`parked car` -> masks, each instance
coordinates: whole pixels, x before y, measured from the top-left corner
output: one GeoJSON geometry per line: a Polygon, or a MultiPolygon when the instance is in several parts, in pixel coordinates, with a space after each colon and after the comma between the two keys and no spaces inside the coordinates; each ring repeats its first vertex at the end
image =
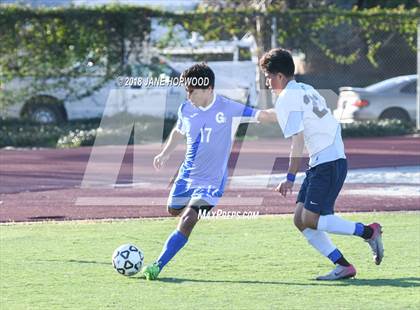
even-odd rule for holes
{"type": "Polygon", "coordinates": [[[417,75],[407,75],[391,78],[363,88],[347,87],[339,88],[339,96],[336,110],[334,110],[334,116],[343,123],[350,123],[355,121],[389,119],[397,119],[408,122],[415,121],[416,117],[417,75]]]}
{"type": "MultiPolygon", "coordinates": [[[[186,93],[182,85],[155,85],[146,87],[132,84],[126,77],[158,78],[179,78],[180,72],[168,63],[162,60],[158,61],[156,57],[150,64],[138,63],[128,65],[123,77],[110,80],[87,96],[75,96],[68,93],[70,88],[82,93],[85,87],[87,89],[100,82],[101,77],[93,74],[71,79],[67,88],[55,88],[35,94],[0,111],[0,117],[13,118],[26,117],[39,123],[58,123],[71,120],[94,118],[100,118],[104,115],[109,116],[122,112],[126,112],[133,115],[146,115],[169,118],[176,118],[179,105],[186,99],[186,93]]],[[[249,89],[243,86],[225,82],[220,77],[215,89],[218,93],[232,99],[246,103],[249,98],[249,89]]],[[[30,86],[31,78],[14,79],[6,88],[10,90],[19,90],[30,86]]],[[[47,80],[47,84],[53,84],[56,80],[47,80]]]]}
{"type": "MultiPolygon", "coordinates": [[[[94,118],[100,118],[105,114],[110,116],[119,112],[137,113],[137,115],[145,115],[175,117],[179,104],[187,97],[183,87],[166,85],[149,87],[139,87],[135,85],[121,85],[127,78],[112,79],[101,84],[102,77],[96,74],[87,74],[67,81],[67,87],[54,87],[48,90],[40,91],[0,111],[0,117],[13,118],[26,117],[34,121],[42,123],[56,123],[71,120],[94,118]],[[100,84],[97,89],[87,96],[79,96],[88,89],[100,84]],[[76,90],[76,94],[71,93],[71,89],[76,90]]],[[[122,75],[129,77],[172,77],[179,76],[180,73],[163,62],[158,64],[146,64],[138,63],[127,66],[125,71],[122,75]]],[[[31,77],[11,80],[4,89],[19,91],[31,85],[31,77]]],[[[58,85],[59,79],[48,79],[45,84],[58,85]]]]}

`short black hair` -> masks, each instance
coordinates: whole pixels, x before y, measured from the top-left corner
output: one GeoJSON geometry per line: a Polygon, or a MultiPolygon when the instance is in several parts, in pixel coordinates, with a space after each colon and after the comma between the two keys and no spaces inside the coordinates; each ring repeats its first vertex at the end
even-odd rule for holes
{"type": "Polygon", "coordinates": [[[262,70],[273,74],[280,73],[284,74],[287,77],[292,77],[295,71],[295,67],[293,59],[291,53],[285,49],[281,48],[275,48],[265,53],[260,60],[259,64],[262,70]]]}
{"type": "Polygon", "coordinates": [[[214,73],[210,67],[205,63],[199,63],[193,65],[184,71],[181,76],[183,80],[186,87],[205,89],[210,88],[208,87],[214,88],[215,81],[215,77],[214,73]]]}

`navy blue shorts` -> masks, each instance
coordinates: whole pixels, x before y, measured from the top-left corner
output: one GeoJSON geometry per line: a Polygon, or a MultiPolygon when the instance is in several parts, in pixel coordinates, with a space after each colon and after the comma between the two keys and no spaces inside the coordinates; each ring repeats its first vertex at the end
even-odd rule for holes
{"type": "Polygon", "coordinates": [[[306,177],[304,180],[298,195],[296,202],[304,203],[304,208],[318,214],[323,215],[334,214],[334,207],[335,201],[344,183],[347,173],[347,159],[339,159],[337,160],[320,164],[306,171],[306,177]]]}

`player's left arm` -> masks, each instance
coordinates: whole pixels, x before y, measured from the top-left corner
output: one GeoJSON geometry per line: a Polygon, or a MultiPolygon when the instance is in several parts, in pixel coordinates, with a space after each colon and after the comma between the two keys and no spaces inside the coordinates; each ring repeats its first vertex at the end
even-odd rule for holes
{"type": "Polygon", "coordinates": [[[230,105],[233,117],[240,117],[240,123],[257,123],[261,122],[265,123],[272,122],[276,122],[277,120],[275,109],[270,109],[260,110],[255,108],[251,106],[244,105],[244,104],[233,101],[231,101],[230,105]]]}
{"type": "Polygon", "coordinates": [[[244,115],[242,115],[241,123],[268,123],[277,122],[277,118],[275,110],[273,109],[260,110],[247,107],[244,111],[244,115]]]}
{"type": "Polygon", "coordinates": [[[285,197],[286,197],[288,192],[292,193],[293,186],[295,179],[296,175],[300,168],[303,155],[304,145],[304,140],[303,131],[300,132],[292,136],[292,142],[290,154],[289,159],[289,168],[288,168],[286,180],[280,183],[275,190],[285,197]]]}

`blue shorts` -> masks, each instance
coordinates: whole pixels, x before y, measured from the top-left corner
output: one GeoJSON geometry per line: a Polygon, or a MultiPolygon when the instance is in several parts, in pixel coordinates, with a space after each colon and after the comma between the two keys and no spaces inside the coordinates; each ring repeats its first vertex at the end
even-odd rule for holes
{"type": "Polygon", "coordinates": [[[337,160],[320,164],[306,171],[306,176],[300,189],[296,203],[300,202],[304,204],[304,208],[315,213],[322,215],[334,214],[334,207],[335,201],[344,183],[347,173],[347,159],[339,159],[337,160]]]}
{"type": "Polygon", "coordinates": [[[215,206],[220,198],[221,198],[223,193],[221,191],[211,187],[189,187],[186,181],[182,180],[178,180],[174,183],[170,192],[167,205],[170,208],[178,210],[182,209],[189,204],[191,200],[199,200],[204,201],[208,203],[207,207],[211,208],[215,206]]]}

